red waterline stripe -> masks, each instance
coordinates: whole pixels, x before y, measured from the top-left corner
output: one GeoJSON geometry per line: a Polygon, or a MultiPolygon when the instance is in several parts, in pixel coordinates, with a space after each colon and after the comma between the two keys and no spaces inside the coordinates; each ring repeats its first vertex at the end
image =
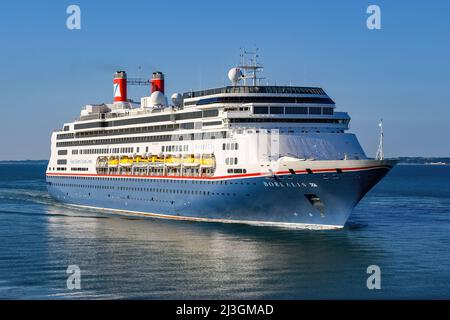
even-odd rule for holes
{"type": "MultiPolygon", "coordinates": [[[[265,173],[254,173],[231,175],[226,176],[210,177],[201,177],[179,176],[159,176],[137,175],[125,175],[97,174],[55,173],[46,173],[47,176],[89,176],[102,177],[125,178],[140,178],[163,179],[171,179],[194,180],[211,180],[226,179],[244,177],[271,176],[271,174],[265,173]]],[[[343,168],[339,168],[343,171],[355,171],[373,169],[383,168],[390,169],[390,166],[365,166],[367,167],[343,168]]],[[[336,168],[328,168],[326,169],[318,169],[312,170],[313,173],[328,172],[336,172],[336,168]]],[[[282,174],[291,174],[291,171],[279,171],[274,173],[279,175],[282,174]]],[[[307,173],[307,170],[299,170],[294,172],[300,174],[307,173]]]]}

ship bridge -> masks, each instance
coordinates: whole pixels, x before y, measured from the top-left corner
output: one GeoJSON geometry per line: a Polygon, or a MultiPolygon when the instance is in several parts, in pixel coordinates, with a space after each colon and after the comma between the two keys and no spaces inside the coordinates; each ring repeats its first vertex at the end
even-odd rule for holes
{"type": "Polygon", "coordinates": [[[230,123],[247,123],[273,123],[289,125],[293,122],[307,124],[315,126],[337,126],[341,130],[346,130],[350,119],[347,113],[339,112],[334,112],[335,103],[325,92],[322,88],[318,87],[280,86],[239,86],[235,85],[205,90],[187,92],[183,94],[184,108],[209,109],[220,109],[224,111],[224,117],[230,123]]]}
{"type": "Polygon", "coordinates": [[[334,106],[334,101],[326,94],[322,88],[314,87],[275,86],[228,86],[212,89],[187,92],[183,94],[184,107],[193,106],[205,106],[217,103],[235,104],[250,103],[295,103],[324,104],[334,106]]]}

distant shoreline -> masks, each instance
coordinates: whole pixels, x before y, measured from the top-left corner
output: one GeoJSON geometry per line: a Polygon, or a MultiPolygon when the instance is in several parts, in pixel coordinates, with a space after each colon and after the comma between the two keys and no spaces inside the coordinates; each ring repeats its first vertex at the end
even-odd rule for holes
{"type": "Polygon", "coordinates": [[[0,164],[47,164],[48,162],[48,160],[0,160],[0,164]]]}
{"type": "Polygon", "coordinates": [[[411,165],[415,165],[432,166],[450,166],[450,163],[412,163],[400,162],[396,165],[404,165],[406,166],[411,165]]]}
{"type": "Polygon", "coordinates": [[[391,159],[398,160],[400,165],[401,164],[410,164],[431,165],[450,165],[450,157],[392,157],[394,158],[389,158],[391,159]]]}

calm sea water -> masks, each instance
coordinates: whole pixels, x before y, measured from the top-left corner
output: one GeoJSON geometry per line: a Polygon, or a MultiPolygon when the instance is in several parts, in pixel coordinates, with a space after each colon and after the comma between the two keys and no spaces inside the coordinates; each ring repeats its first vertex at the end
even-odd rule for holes
{"type": "Polygon", "coordinates": [[[125,217],[107,213],[75,208],[55,202],[46,191],[44,180],[45,164],[0,164],[0,298],[60,299],[75,298],[103,299],[107,298],[194,299],[235,298],[239,299],[382,298],[450,298],[450,166],[398,166],[359,203],[346,229],[331,231],[300,231],[239,225],[187,222],[125,217]],[[368,265],[378,265],[381,269],[381,290],[368,290],[366,286],[368,265]],[[67,290],[67,267],[74,264],[81,268],[81,290],[67,290]]]}

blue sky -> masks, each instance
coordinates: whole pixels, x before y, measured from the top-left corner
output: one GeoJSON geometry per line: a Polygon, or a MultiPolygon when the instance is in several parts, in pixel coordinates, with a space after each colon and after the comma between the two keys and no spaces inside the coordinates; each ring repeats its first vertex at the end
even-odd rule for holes
{"type": "MultiPolygon", "coordinates": [[[[447,97],[450,87],[450,2],[442,1],[173,1],[3,1],[0,13],[0,85],[1,91],[0,160],[21,159],[45,159],[49,157],[51,131],[61,127],[63,122],[77,117],[81,106],[88,103],[112,101],[112,75],[117,68],[127,70],[129,77],[147,77],[156,69],[165,72],[167,94],[228,84],[226,76],[228,69],[239,61],[239,49],[258,47],[268,83],[322,86],[336,102],[338,110],[349,112],[352,118],[351,131],[357,134],[367,154],[374,157],[378,141],[378,120],[383,117],[385,125],[385,152],[387,156],[450,156],[450,106],[447,97]],[[81,30],[67,30],[66,25],[66,7],[75,3],[81,7],[81,30]],[[369,30],[366,26],[366,9],[371,3],[381,7],[381,30],[369,30]]],[[[145,87],[131,87],[128,94],[136,99],[148,92],[145,87]]]]}

